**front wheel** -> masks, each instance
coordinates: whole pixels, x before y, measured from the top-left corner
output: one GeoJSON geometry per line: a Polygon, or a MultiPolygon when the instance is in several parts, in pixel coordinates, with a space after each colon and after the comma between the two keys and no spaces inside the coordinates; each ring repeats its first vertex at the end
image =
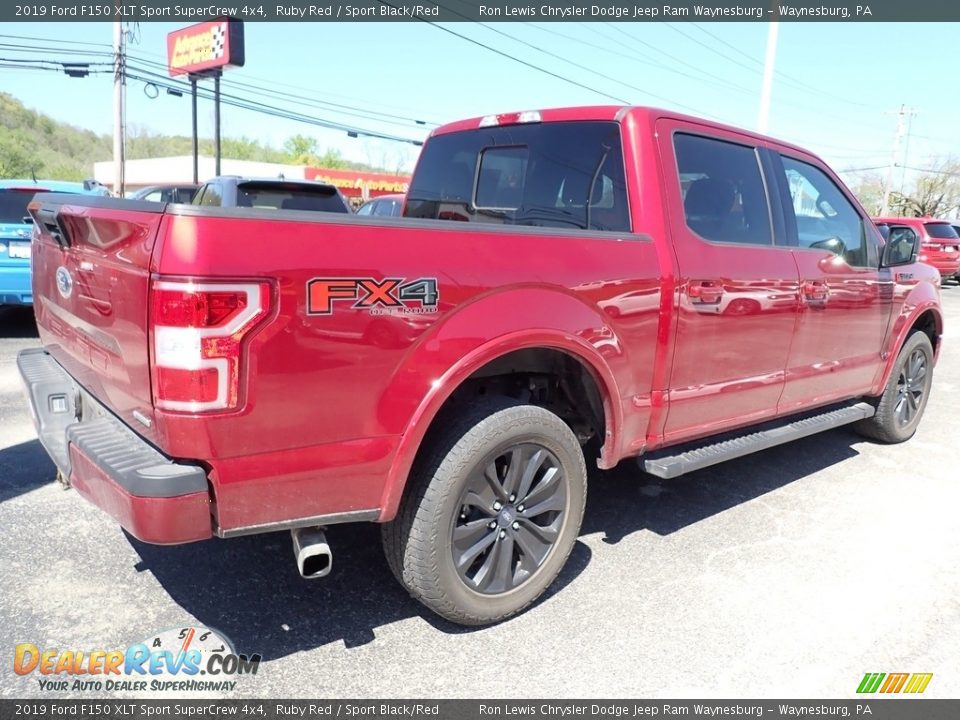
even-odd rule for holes
{"type": "Polygon", "coordinates": [[[883,394],[878,399],[874,416],[855,425],[856,430],[866,437],[888,443],[899,443],[911,438],[915,433],[929,398],[932,381],[934,352],[929,338],[923,331],[915,331],[909,336],[901,349],[883,394]]]}
{"type": "Polygon", "coordinates": [[[577,539],[585,503],[586,473],[583,454],[574,433],[558,416],[540,407],[520,404],[507,398],[491,398],[469,408],[430,440],[416,464],[396,519],[383,527],[384,548],[390,565],[407,590],[430,609],[455,623],[480,626],[506,619],[532,604],[558,576],[577,539]]]}

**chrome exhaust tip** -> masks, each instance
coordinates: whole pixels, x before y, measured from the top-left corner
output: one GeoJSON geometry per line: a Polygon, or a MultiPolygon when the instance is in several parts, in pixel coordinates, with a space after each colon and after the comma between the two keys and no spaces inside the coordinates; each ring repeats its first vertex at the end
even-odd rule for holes
{"type": "Polygon", "coordinates": [[[300,575],[306,579],[316,579],[324,577],[330,573],[332,568],[332,552],[327,542],[324,530],[319,527],[304,527],[291,530],[294,553],[300,575]]]}

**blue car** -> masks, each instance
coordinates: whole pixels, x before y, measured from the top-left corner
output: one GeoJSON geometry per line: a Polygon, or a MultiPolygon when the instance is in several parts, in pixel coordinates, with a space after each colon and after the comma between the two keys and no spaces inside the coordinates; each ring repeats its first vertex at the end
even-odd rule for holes
{"type": "Polygon", "coordinates": [[[32,224],[27,212],[27,205],[37,192],[51,192],[93,195],[110,195],[106,188],[94,182],[77,183],[73,182],[30,180],[0,180],[0,305],[32,305],[32,293],[30,267],[32,224]]]}

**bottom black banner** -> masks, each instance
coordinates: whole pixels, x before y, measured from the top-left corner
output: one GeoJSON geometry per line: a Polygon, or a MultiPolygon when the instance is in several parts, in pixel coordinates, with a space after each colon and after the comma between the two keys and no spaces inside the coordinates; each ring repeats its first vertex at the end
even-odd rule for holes
{"type": "Polygon", "coordinates": [[[0,700],[0,720],[30,720],[99,718],[195,718],[207,720],[262,718],[266,719],[389,718],[477,720],[489,718],[529,718],[533,720],[682,717],[723,718],[866,718],[873,720],[954,720],[960,716],[960,700],[933,700],[918,698],[870,698],[853,701],[819,700],[406,700],[104,700],[0,700]]]}

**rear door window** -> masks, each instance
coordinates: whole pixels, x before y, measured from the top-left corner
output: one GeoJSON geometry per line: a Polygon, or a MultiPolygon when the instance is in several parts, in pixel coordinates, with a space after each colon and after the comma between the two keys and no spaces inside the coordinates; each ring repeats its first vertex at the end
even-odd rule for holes
{"type": "Polygon", "coordinates": [[[759,159],[755,148],[719,139],[683,133],[678,133],[673,137],[682,194],[685,219],[688,228],[704,239],[714,242],[759,245],[772,245],[771,216],[759,159]]]}
{"type": "Polygon", "coordinates": [[[630,222],[619,125],[611,122],[558,122],[509,125],[439,135],[431,139],[424,148],[408,194],[404,214],[409,217],[465,221],[498,224],[630,232],[630,222]]]}

